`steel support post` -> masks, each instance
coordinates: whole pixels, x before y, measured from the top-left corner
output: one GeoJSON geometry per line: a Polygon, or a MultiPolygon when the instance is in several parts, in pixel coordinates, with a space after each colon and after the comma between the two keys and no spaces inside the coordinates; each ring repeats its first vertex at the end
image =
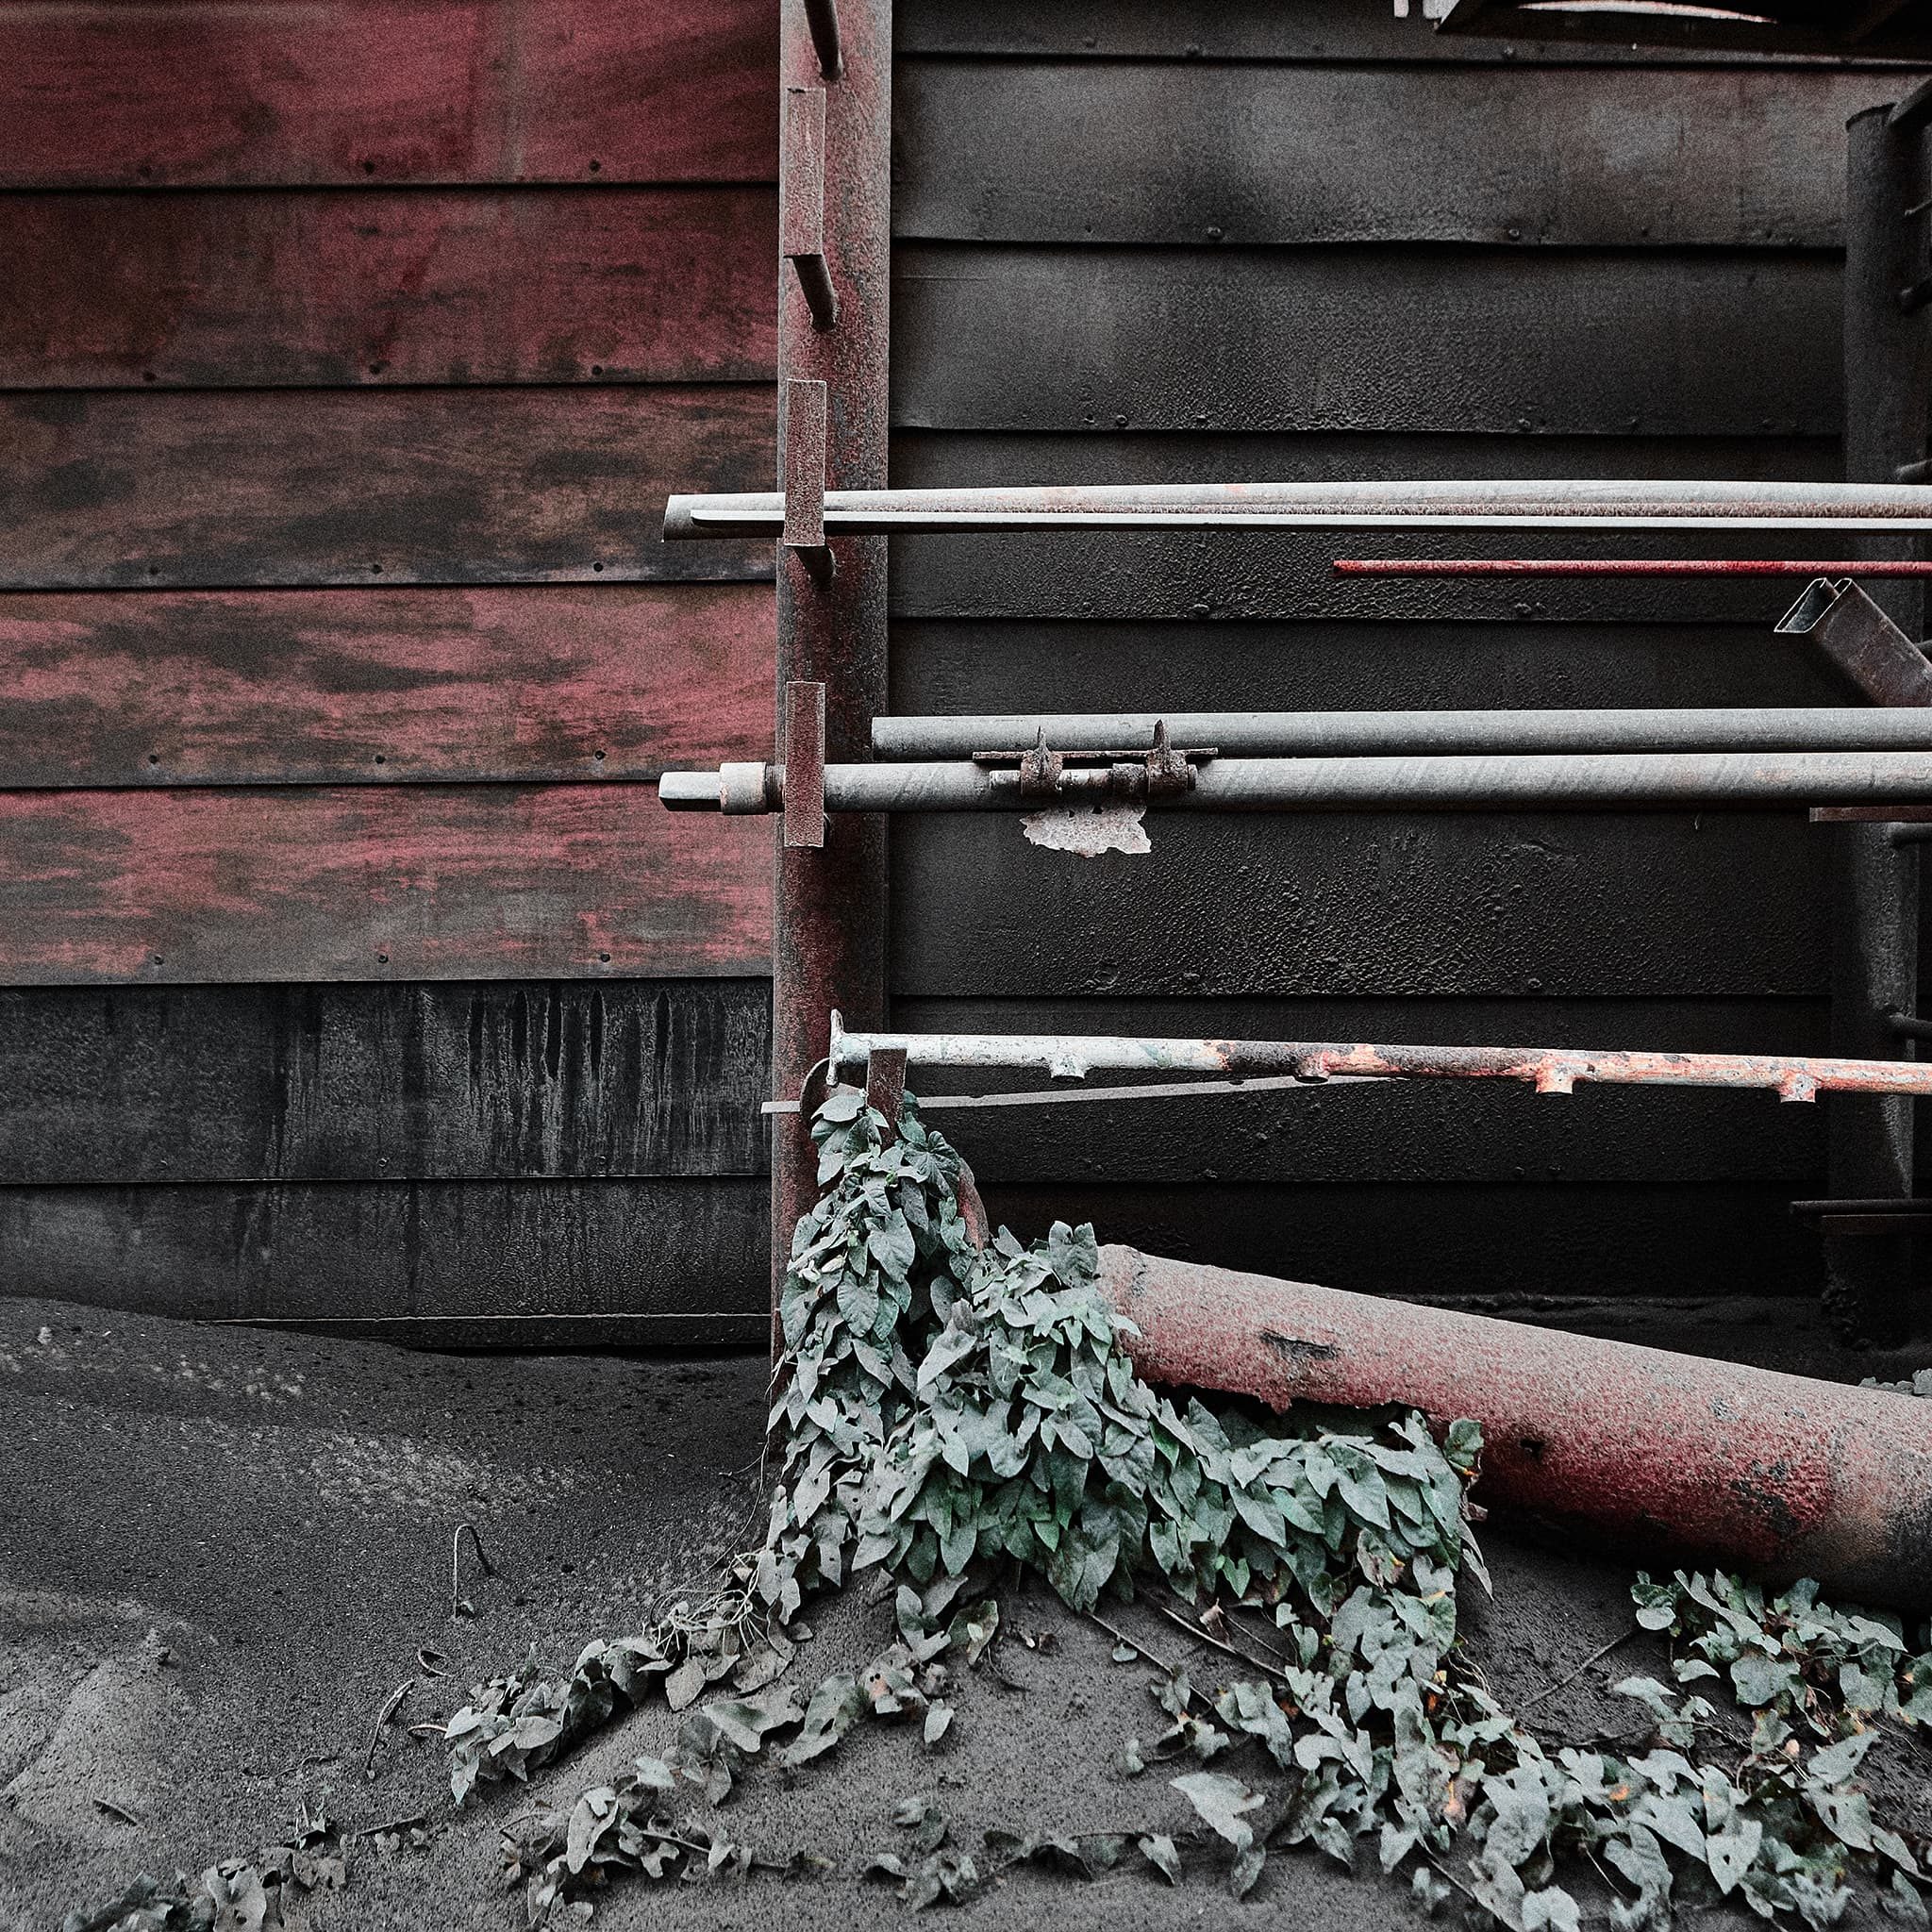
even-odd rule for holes
{"type": "MultiPolygon", "coordinates": [[[[1885,108],[1857,115],[1849,124],[1844,304],[1846,481],[1890,483],[1922,473],[1927,451],[1927,322],[1904,296],[1924,275],[1927,217],[1907,213],[1925,199],[1924,140],[1916,121],[1894,122],[1885,108]]],[[[1837,1056],[1894,1058],[1910,1052],[1890,1024],[1892,1014],[1917,1012],[1918,855],[1894,845],[1881,824],[1841,823],[1824,830],[1832,841],[1831,1048],[1837,1056]]],[[[1914,1324],[1913,1236],[1906,1229],[1857,1229],[1824,1224],[1827,1306],[1841,1330],[1877,1342],[1900,1340],[1914,1324]]],[[[1829,1191],[1843,1197],[1910,1196],[1913,1192],[1914,1102],[1907,1096],[1834,1103],[1827,1130],[1829,1191]]],[[[1868,596],[1911,642],[1924,635],[1924,592],[1918,580],[1876,580],[1868,596]]],[[[1838,660],[1875,702],[1927,704],[1927,679],[1858,675],[1851,660],[1838,660]]],[[[1915,538],[1859,533],[1851,547],[1870,560],[1911,560],[1920,548],[1915,538]]]]}
{"type": "MultiPolygon", "coordinates": [[[[795,380],[823,382],[826,405],[823,489],[881,489],[887,481],[891,13],[890,0],[840,0],[839,6],[782,0],[780,113],[792,89],[824,89],[824,137],[821,162],[803,190],[824,195],[819,223],[781,216],[781,234],[821,236],[825,275],[837,302],[835,325],[822,327],[790,258],[779,258],[779,408],[795,380]]],[[[826,826],[822,846],[775,843],[773,1067],[774,1095],[794,1096],[825,1050],[824,1015],[834,1008],[874,1025],[885,1021],[886,819],[847,814],[826,826]]],[[[833,572],[814,576],[815,558],[780,543],[777,556],[776,741],[786,742],[785,692],[797,684],[824,686],[824,757],[841,761],[869,758],[871,718],[886,705],[887,619],[885,540],[861,536],[832,541],[833,572]]],[[[805,1115],[773,1116],[772,1204],[774,1350],[777,1352],[776,1302],[793,1227],[816,1193],[816,1161],[805,1115]]],[[[779,487],[786,488],[787,424],[779,424],[779,487]]]]}

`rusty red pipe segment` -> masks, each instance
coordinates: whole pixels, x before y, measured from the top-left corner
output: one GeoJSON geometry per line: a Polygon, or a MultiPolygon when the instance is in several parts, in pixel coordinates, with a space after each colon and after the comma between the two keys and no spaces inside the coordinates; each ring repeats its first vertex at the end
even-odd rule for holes
{"type": "Polygon", "coordinates": [[[1446,1078],[1499,1079],[1530,1084],[1541,1094],[1568,1094],[1578,1084],[1760,1089],[1791,1102],[1810,1102],[1820,1092],[1932,1094],[1932,1061],[1629,1050],[1592,1051],[1568,1048],[1274,1041],[1122,1036],[872,1033],[847,1031],[836,1010],[832,1015],[829,1058],[835,1074],[862,1067],[869,1054],[885,1049],[906,1051],[910,1068],[1039,1070],[1056,1078],[1083,1079],[1091,1072],[1293,1076],[1301,1080],[1446,1078]]]}
{"type": "Polygon", "coordinates": [[[1140,1374],[1156,1384],[1244,1395],[1281,1411],[1296,1402],[1354,1407],[1414,1407],[1439,1427],[1464,1417],[1481,1424],[1486,1444],[1476,1495],[1485,1505],[1520,1511],[1646,1553],[1669,1554],[1741,1568],[1778,1581],[1807,1574],[1844,1598],[1918,1612],[1932,1610],[1932,1401],[1161,1257],[1111,1244],[1101,1249],[1099,1285],[1108,1303],[1141,1331],[1125,1343],[1140,1374]]]}

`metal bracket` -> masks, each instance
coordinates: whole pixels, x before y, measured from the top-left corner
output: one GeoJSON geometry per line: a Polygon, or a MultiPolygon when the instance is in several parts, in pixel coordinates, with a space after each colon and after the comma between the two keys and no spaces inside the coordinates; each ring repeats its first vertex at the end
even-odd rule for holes
{"type": "Polygon", "coordinates": [[[792,267],[817,329],[827,330],[838,325],[839,305],[824,249],[826,96],[824,88],[791,88],[786,94],[781,171],[781,253],[792,267]]]}
{"type": "Polygon", "coordinates": [[[809,33],[822,75],[829,83],[836,83],[842,77],[843,64],[837,0],[804,0],[804,9],[809,33]]]}
{"type": "Polygon", "coordinates": [[[1932,706],[1932,662],[1856,581],[1821,577],[1814,580],[1774,627],[1777,634],[1807,637],[1816,643],[1840,673],[1864,695],[1879,705],[1932,706]]]}
{"type": "Polygon", "coordinates": [[[811,579],[821,585],[831,582],[836,566],[824,534],[824,503],[827,443],[827,387],[822,379],[791,378],[786,385],[784,453],[786,481],[782,542],[797,557],[811,579]]]}
{"type": "Polygon", "coordinates": [[[886,1121],[888,1142],[896,1138],[898,1121],[905,1092],[908,1055],[904,1049],[882,1048],[869,1054],[866,1062],[866,1104],[880,1112],[886,1121]]]}
{"type": "Polygon", "coordinates": [[[1219,756],[1215,746],[1176,750],[1169,745],[1164,721],[1156,723],[1151,749],[1097,749],[1061,753],[1047,746],[1043,726],[1034,745],[1023,751],[975,751],[971,755],[974,764],[992,768],[991,788],[994,795],[1010,791],[1023,799],[1048,803],[1074,798],[1087,802],[1108,799],[1140,803],[1183,795],[1196,788],[1198,767],[1219,756]]]}
{"type": "Polygon", "coordinates": [[[823,848],[827,841],[824,807],[825,708],[826,687],[822,683],[792,681],[786,685],[786,734],[783,796],[783,844],[789,848],[823,848]]]}

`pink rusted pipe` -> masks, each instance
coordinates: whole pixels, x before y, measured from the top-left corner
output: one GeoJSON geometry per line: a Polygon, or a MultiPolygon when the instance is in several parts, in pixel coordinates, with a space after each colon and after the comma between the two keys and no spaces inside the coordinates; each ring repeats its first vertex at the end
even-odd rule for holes
{"type": "Polygon", "coordinates": [[[1674,1551],[1781,1578],[1807,1575],[1856,1601],[1932,1610],[1932,1401],[1171,1259],[1111,1244],[1101,1249],[1100,1290],[1141,1331],[1126,1343],[1138,1370],[1152,1382],[1247,1395],[1279,1410],[1297,1401],[1363,1408],[1396,1404],[1419,1408],[1438,1425],[1467,1416],[1481,1424],[1486,1441],[1478,1499],[1651,1549],[1674,1551]]]}

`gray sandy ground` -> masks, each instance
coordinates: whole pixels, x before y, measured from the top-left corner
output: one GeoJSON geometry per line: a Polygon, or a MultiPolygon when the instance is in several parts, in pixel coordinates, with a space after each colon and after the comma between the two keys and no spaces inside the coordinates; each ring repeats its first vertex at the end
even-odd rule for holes
{"type": "MultiPolygon", "coordinates": [[[[656,1598],[756,1536],[763,1361],[752,1358],[461,1357],[0,1300],[0,1932],[36,1932],[116,1893],[137,1871],[192,1870],[283,1838],[301,1805],[324,1806],[351,1830],[424,1813],[430,1842],[386,1853],[368,1838],[351,1844],[347,1890],[307,1903],[316,1932],[521,1925],[522,1910],[499,1881],[499,1834],[525,1795],[497,1789],[453,1813],[438,1748],[391,1725],[362,1773],[374,1718],[398,1684],[417,1678],[403,1719],[446,1716],[470,1684],[537,1650],[561,1667],[589,1637],[638,1627],[656,1598]],[[463,1571],[474,1617],[450,1613],[450,1538],[463,1521],[476,1524],[497,1574],[463,1571]],[[448,1679],[424,1678],[418,1649],[442,1655],[448,1679]]],[[[791,1778],[754,1767],[716,1820],[732,1837],[778,1860],[806,1848],[836,1862],[812,1881],[758,1874],[740,1886],[614,1886],[598,1906],[600,1925],[841,1928],[906,1924],[892,1889],[859,1876],[874,1853],[906,1849],[891,1812],[905,1796],[932,1798],[960,1848],[978,1853],[984,1830],[1186,1830],[1193,1820],[1158,1768],[1130,1779],[1119,1766],[1124,1739],[1160,1729],[1145,1666],[1113,1664],[1110,1640],[1040,1593],[1008,1600],[999,1670],[962,1674],[954,1736],[933,1755],[910,1732],[863,1725],[833,1760],[791,1778]]],[[[1245,1905],[1227,1898],[1222,1851],[1186,1845],[1187,1881],[1171,1890],[1135,1861],[1090,1885],[1020,1871],[965,1909],[979,1925],[1317,1927],[1344,1932],[1412,1923],[1403,1892],[1308,1856],[1280,1855],[1245,1905]]],[[[1468,1611],[1474,1653],[1506,1703],[1537,1697],[1629,1624],[1626,1570],[1493,1524],[1487,1538],[1498,1597],[1468,1611]]],[[[1551,1742],[1631,1732],[1634,1708],[1606,1685],[1658,1660],[1636,1640],[1533,1707],[1551,1742]]],[[[857,1591],[824,1606],[793,1670],[804,1681],[861,1663],[890,1640],[890,1612],[857,1591]]],[[[1924,1357],[1842,1356],[1805,1322],[1717,1330],[1740,1356],[1838,1374],[1899,1374],[1924,1357]]],[[[675,1722],[660,1707],[639,1712],[544,1775],[538,1792],[560,1802],[640,1752],[666,1749],[675,1722]]],[[[1213,1685],[1225,1663],[1140,1608],[1120,1613],[1155,1653],[1213,1685]]],[[[1932,1754],[1902,1744],[1873,1769],[1894,1801],[1932,1809],[1932,1754]]]]}

